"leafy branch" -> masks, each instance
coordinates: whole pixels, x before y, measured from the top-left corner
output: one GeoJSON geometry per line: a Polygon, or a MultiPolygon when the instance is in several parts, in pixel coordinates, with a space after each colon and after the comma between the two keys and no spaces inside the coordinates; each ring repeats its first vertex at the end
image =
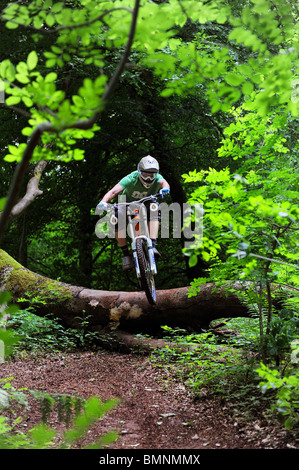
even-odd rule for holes
{"type": "MultiPolygon", "coordinates": [[[[30,29],[34,31],[41,32],[48,34],[58,33],[59,31],[69,30],[69,31],[86,27],[90,26],[97,22],[102,22],[104,17],[111,13],[115,11],[122,10],[129,11],[127,12],[133,13],[133,9],[126,7],[116,7],[105,11],[100,15],[93,19],[79,24],[65,25],[52,29],[39,28],[31,25],[26,25],[26,28],[30,29]]],[[[24,23],[19,22],[14,19],[9,18],[9,22],[18,26],[24,26],[24,23]]],[[[5,9],[4,9],[2,17],[5,21],[5,9]]]]}
{"type": "Polygon", "coordinates": [[[2,239],[4,232],[21,187],[22,183],[35,149],[40,142],[41,138],[44,133],[60,133],[68,129],[77,129],[86,130],[91,129],[99,117],[113,93],[120,77],[125,67],[126,62],[129,56],[134,38],[140,4],[140,0],[135,0],[135,4],[132,13],[132,18],[127,43],[122,56],[116,69],[99,101],[98,107],[90,118],[86,119],[80,119],[71,124],[66,124],[58,130],[53,122],[43,122],[37,125],[31,135],[23,152],[22,158],[17,167],[14,174],[6,201],[5,206],[0,219],[0,244],[2,239]]]}

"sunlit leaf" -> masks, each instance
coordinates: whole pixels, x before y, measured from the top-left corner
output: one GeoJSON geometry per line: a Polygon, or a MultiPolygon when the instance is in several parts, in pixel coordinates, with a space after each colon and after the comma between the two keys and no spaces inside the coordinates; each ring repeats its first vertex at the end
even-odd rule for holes
{"type": "Polygon", "coordinates": [[[31,51],[28,56],[27,59],[27,65],[29,70],[33,70],[37,65],[38,61],[38,57],[36,51],[31,51]]]}

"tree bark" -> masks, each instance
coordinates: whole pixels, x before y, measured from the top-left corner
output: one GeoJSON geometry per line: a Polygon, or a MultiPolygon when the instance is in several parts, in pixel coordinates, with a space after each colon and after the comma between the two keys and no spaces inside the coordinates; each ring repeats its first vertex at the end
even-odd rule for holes
{"type": "Polygon", "coordinates": [[[47,161],[41,161],[37,163],[34,169],[33,174],[29,180],[27,186],[26,192],[24,196],[15,204],[11,211],[11,217],[16,217],[20,215],[37,197],[44,193],[39,189],[39,185],[42,174],[47,164],[47,161]]]}
{"type": "Polygon", "coordinates": [[[27,269],[18,263],[5,252],[0,249],[0,290],[6,290],[10,292],[14,302],[19,301],[21,305],[34,304],[36,314],[43,316],[51,314],[60,319],[65,326],[76,328],[82,328],[82,322],[88,321],[88,329],[102,333],[120,330],[132,332],[150,333],[164,325],[200,331],[200,329],[209,325],[211,321],[219,318],[245,316],[249,315],[248,307],[242,302],[237,294],[236,290],[244,291],[244,285],[238,283],[226,288],[217,288],[212,284],[202,285],[199,293],[195,296],[188,298],[188,287],[183,287],[157,291],[157,305],[150,306],[143,292],[102,291],[89,289],[81,286],[74,286],[46,278],[27,269]]]}

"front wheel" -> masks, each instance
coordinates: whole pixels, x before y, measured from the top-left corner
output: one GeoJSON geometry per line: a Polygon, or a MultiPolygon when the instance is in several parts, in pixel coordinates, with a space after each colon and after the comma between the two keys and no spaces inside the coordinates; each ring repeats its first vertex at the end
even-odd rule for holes
{"type": "Polygon", "coordinates": [[[150,304],[153,305],[156,303],[156,292],[155,285],[154,276],[151,271],[149,252],[148,247],[146,241],[142,238],[136,238],[136,249],[137,257],[139,265],[141,278],[141,286],[145,293],[150,304]]]}

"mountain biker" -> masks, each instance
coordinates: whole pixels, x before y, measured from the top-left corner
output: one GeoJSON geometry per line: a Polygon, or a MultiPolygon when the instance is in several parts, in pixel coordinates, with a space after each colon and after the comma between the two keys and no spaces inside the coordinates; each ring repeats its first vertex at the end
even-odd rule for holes
{"type": "MultiPolygon", "coordinates": [[[[141,159],[138,164],[137,169],[123,178],[110,190],[106,193],[96,208],[99,212],[107,210],[108,206],[107,203],[120,194],[126,198],[126,202],[133,202],[150,195],[153,195],[159,192],[162,197],[170,193],[170,187],[168,183],[159,172],[159,164],[157,160],[151,156],[147,155],[141,159]]],[[[116,238],[123,254],[122,266],[125,271],[134,268],[134,261],[128,249],[125,230],[119,230],[116,224],[115,232],[116,238]]],[[[155,246],[159,228],[159,213],[158,209],[152,215],[148,223],[150,237],[152,241],[153,250],[155,257],[161,256],[155,246]]],[[[126,210],[125,206],[118,206],[118,216],[120,209],[126,210]]]]}

